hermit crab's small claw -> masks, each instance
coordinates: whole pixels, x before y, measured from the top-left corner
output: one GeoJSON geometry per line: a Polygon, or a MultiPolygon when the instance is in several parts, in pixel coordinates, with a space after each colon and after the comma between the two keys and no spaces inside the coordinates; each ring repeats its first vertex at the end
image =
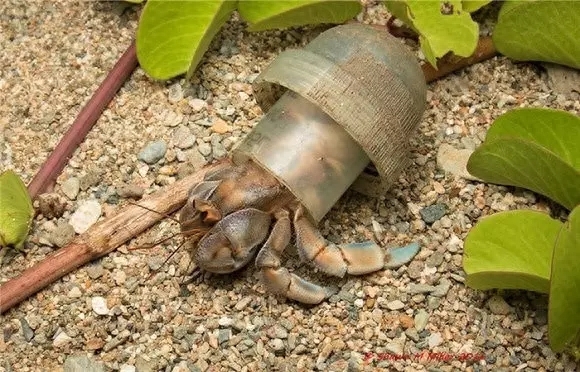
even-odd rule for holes
{"type": "Polygon", "coordinates": [[[194,259],[197,264],[204,270],[215,273],[230,273],[243,267],[253,258],[258,247],[267,238],[272,217],[267,213],[256,209],[248,208],[230,214],[219,221],[200,241],[194,259]]]}
{"type": "Polygon", "coordinates": [[[408,245],[401,247],[392,248],[388,250],[386,258],[385,267],[390,269],[397,268],[408,263],[408,262],[412,260],[415,255],[419,252],[420,248],[419,243],[413,242],[408,245]]]}

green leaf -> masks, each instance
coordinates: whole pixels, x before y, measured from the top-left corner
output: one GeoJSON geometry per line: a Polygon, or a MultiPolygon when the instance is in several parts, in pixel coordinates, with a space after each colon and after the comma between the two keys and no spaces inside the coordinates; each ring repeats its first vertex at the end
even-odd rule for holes
{"type": "Polygon", "coordinates": [[[578,24],[580,17],[580,2],[576,1],[514,0],[508,0],[502,7],[499,14],[497,24],[493,33],[493,42],[499,52],[515,60],[528,61],[539,61],[552,62],[569,66],[575,68],[580,68],[580,37],[578,37],[578,24]]]}
{"type": "Polygon", "coordinates": [[[541,108],[522,108],[512,110],[502,115],[496,119],[486,135],[486,142],[508,137],[525,139],[535,143],[549,150],[576,169],[580,170],[580,128],[580,117],[565,111],[541,108]]]}
{"type": "Polygon", "coordinates": [[[240,0],[238,6],[239,15],[250,24],[248,31],[260,31],[270,29],[281,29],[296,26],[311,24],[331,23],[336,24],[342,23],[355,17],[361,11],[362,7],[360,1],[356,0],[340,1],[318,0],[267,1],[261,0],[240,0]]]}
{"type": "Polygon", "coordinates": [[[485,141],[471,156],[466,169],[474,176],[489,182],[526,188],[549,197],[570,210],[580,203],[580,147],[580,119],[569,114],[552,110],[530,109],[513,110],[500,117],[492,124],[485,141]]]}
{"type": "Polygon", "coordinates": [[[495,288],[508,289],[522,289],[545,293],[549,293],[550,283],[550,263],[555,242],[562,225],[562,223],[541,212],[528,210],[502,212],[483,218],[469,233],[465,241],[463,267],[467,275],[466,284],[472,288],[484,290],[495,288]]]}
{"type": "Polygon", "coordinates": [[[392,14],[411,27],[418,33],[423,53],[431,65],[436,66],[436,60],[450,52],[463,57],[468,57],[475,51],[479,37],[479,28],[477,23],[472,20],[468,11],[464,11],[460,0],[441,1],[427,0],[385,0],[384,4],[392,14]]]}
{"type": "Polygon", "coordinates": [[[490,0],[463,0],[462,2],[463,10],[472,13],[478,10],[492,1],[490,0]]]}
{"type": "Polygon", "coordinates": [[[144,7],[138,27],[136,43],[137,55],[140,65],[149,76],[158,79],[168,79],[186,73],[190,76],[195,70],[214,37],[236,8],[237,1],[181,1],[149,0],[144,7]]]}
{"type": "Polygon", "coordinates": [[[18,176],[12,170],[6,170],[0,176],[0,247],[13,247],[20,251],[23,247],[34,215],[34,210],[27,188],[18,176]]]}
{"type": "Polygon", "coordinates": [[[548,330],[550,345],[554,351],[559,352],[566,349],[573,354],[578,354],[580,347],[580,267],[577,262],[580,255],[580,207],[576,207],[571,213],[568,220],[562,228],[557,240],[553,255],[549,305],[548,330]]]}

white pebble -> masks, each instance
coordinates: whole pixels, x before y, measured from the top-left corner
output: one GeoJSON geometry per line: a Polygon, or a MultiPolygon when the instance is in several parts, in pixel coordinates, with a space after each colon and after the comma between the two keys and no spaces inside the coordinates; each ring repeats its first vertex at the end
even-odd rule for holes
{"type": "Polygon", "coordinates": [[[354,300],[354,305],[357,307],[362,308],[364,304],[364,303],[363,299],[359,299],[361,298],[354,300]]]}
{"type": "Polygon", "coordinates": [[[399,310],[405,307],[405,304],[399,300],[395,300],[390,302],[386,305],[388,309],[393,310],[399,310]]]}
{"type": "Polygon", "coordinates": [[[81,291],[78,287],[75,286],[71,288],[71,289],[68,293],[68,297],[75,298],[79,298],[82,296],[82,292],[81,291]]]}
{"type": "Polygon", "coordinates": [[[229,317],[222,317],[218,320],[218,324],[222,327],[230,327],[233,323],[233,319],[229,317]]]}
{"type": "Polygon", "coordinates": [[[72,215],[69,222],[73,227],[76,233],[81,234],[88,230],[94,223],[96,223],[100,216],[102,211],[101,206],[96,200],[88,200],[79,206],[75,212],[72,215]]]}
{"type": "Polygon", "coordinates": [[[207,103],[203,100],[197,98],[190,100],[188,103],[194,112],[198,112],[204,109],[207,105],[207,103]]]}
{"type": "Polygon", "coordinates": [[[147,174],[149,170],[149,166],[147,164],[143,164],[138,167],[138,172],[141,177],[145,177],[147,174]]]}
{"type": "Polygon", "coordinates": [[[123,271],[117,271],[114,275],[114,279],[116,284],[119,285],[121,285],[125,283],[126,281],[126,273],[123,271]]]}
{"type": "Polygon", "coordinates": [[[63,192],[70,200],[74,200],[77,196],[79,192],[80,188],[80,181],[77,177],[72,177],[63,182],[61,186],[62,193],[63,192]]]}
{"type": "Polygon", "coordinates": [[[59,333],[58,334],[54,339],[53,342],[53,346],[55,347],[59,347],[63,346],[73,340],[72,339],[70,336],[69,336],[63,331],[59,333]]]}
{"type": "Polygon", "coordinates": [[[125,364],[120,367],[119,372],[135,372],[137,367],[130,365],[125,364]]]}
{"type": "Polygon", "coordinates": [[[100,315],[106,315],[110,312],[109,311],[105,298],[98,296],[91,298],[91,303],[93,311],[97,314],[100,315]]]}
{"type": "Polygon", "coordinates": [[[430,350],[431,349],[435,347],[440,345],[442,343],[443,339],[440,333],[436,332],[434,333],[432,333],[427,339],[430,350]]]}

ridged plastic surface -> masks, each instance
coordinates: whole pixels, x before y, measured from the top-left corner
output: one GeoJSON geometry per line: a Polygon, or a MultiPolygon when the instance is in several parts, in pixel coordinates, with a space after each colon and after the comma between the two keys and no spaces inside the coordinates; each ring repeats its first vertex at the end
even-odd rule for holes
{"type": "MultiPolygon", "coordinates": [[[[288,50],[281,53],[257,78],[254,85],[255,96],[264,112],[268,112],[286,91],[295,92],[323,112],[347,134],[354,140],[373,163],[379,173],[380,181],[366,175],[353,183],[364,187],[378,182],[380,191],[396,181],[407,160],[409,140],[419,123],[425,110],[426,85],[422,71],[415,57],[401,42],[384,31],[363,24],[350,24],[336,27],[324,32],[301,50],[288,50]]],[[[268,147],[285,146],[281,143],[290,139],[285,135],[275,136],[283,130],[282,123],[277,127],[265,123],[270,120],[267,114],[254,130],[261,131],[267,124],[273,141],[277,141],[278,145],[271,143],[268,147]]],[[[317,220],[333,206],[304,201],[305,206],[317,220]]],[[[297,184],[286,181],[289,177],[279,169],[269,169],[288,185],[296,196],[306,193],[297,184]]],[[[250,156],[256,156],[255,147],[247,146],[243,142],[238,149],[250,156]]],[[[315,161],[312,154],[305,153],[298,168],[315,161]]],[[[266,168],[268,162],[264,159],[258,159],[266,168]]],[[[359,159],[359,153],[354,151],[352,157],[359,159]]],[[[369,193],[376,194],[376,186],[369,193]]],[[[300,117],[299,111],[291,114],[300,117]]],[[[290,121],[284,121],[285,125],[291,125],[290,121]]],[[[354,150],[345,148],[345,152],[354,150]]],[[[284,111],[283,107],[276,110],[284,111]]]]}

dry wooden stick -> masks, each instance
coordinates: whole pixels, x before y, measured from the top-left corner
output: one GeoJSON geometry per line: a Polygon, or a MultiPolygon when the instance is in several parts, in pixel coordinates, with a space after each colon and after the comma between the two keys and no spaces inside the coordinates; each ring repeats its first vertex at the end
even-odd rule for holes
{"type": "Polygon", "coordinates": [[[130,205],[120,210],[112,217],[93,225],[90,229],[76,238],[72,243],[50,255],[40,262],[25,271],[19,276],[7,282],[0,286],[0,314],[6,311],[40,290],[81,266],[95,259],[106,255],[164,218],[163,214],[173,213],[185,203],[189,189],[194,185],[202,180],[207,171],[224,167],[224,162],[214,165],[210,165],[183,179],[162,189],[148,198],[141,201],[139,205],[130,205]],[[144,207],[160,213],[151,212],[145,209],[140,206],[144,207]]]}
{"type": "Polygon", "coordinates": [[[483,61],[491,58],[497,55],[497,51],[492,41],[492,37],[481,37],[478,42],[478,44],[472,56],[464,58],[453,55],[448,55],[439,60],[436,69],[428,63],[425,63],[421,66],[427,82],[429,83],[463,68],[483,61]]]}

